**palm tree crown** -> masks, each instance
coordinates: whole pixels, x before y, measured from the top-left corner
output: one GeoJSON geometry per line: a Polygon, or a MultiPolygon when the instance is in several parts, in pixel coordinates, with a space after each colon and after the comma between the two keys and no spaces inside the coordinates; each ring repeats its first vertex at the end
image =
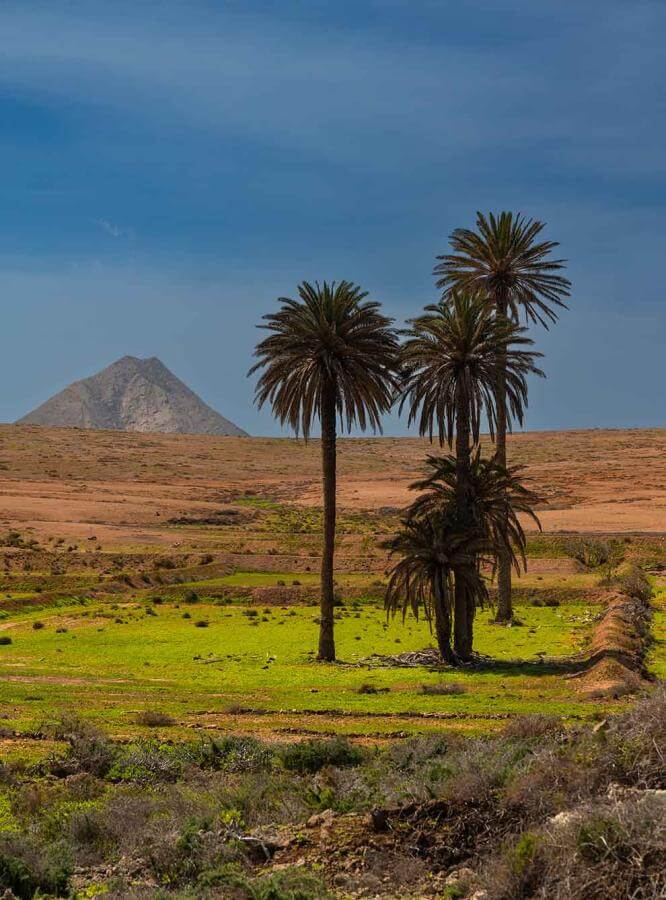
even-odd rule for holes
{"type": "Polygon", "coordinates": [[[419,417],[419,432],[432,438],[436,426],[440,443],[452,444],[456,411],[462,402],[469,407],[470,428],[474,443],[478,443],[481,424],[481,414],[485,410],[491,435],[494,436],[499,402],[498,393],[498,375],[506,360],[506,396],[513,416],[522,423],[524,410],[527,404],[527,374],[544,375],[533,363],[541,354],[528,349],[533,343],[525,334],[526,329],[508,320],[495,317],[487,304],[485,291],[453,291],[449,299],[427,307],[424,314],[411,321],[402,350],[402,359],[405,372],[401,410],[406,402],[409,406],[409,425],[419,417]]]}
{"type": "MultiPolygon", "coordinates": [[[[486,552],[496,557],[504,550],[508,552],[516,569],[526,565],[525,549],[526,535],[517,514],[525,515],[542,528],[533,507],[539,500],[538,495],[523,484],[520,479],[524,466],[505,468],[492,459],[484,459],[478,451],[473,456],[468,476],[469,482],[469,501],[471,508],[471,528],[477,533],[479,540],[486,539],[488,543],[486,552]]],[[[444,457],[429,456],[426,461],[429,471],[425,478],[410,485],[410,489],[422,492],[410,506],[407,513],[408,518],[422,517],[455,509],[456,501],[456,459],[450,456],[444,457]]]]}
{"type": "Polygon", "coordinates": [[[263,317],[267,324],[261,326],[272,333],[257,345],[254,355],[259,358],[248,374],[264,368],[256,388],[256,401],[260,407],[268,400],[282,424],[288,424],[308,440],[313,419],[321,415],[322,401],[326,388],[334,393],[337,413],[349,429],[355,424],[381,431],[380,414],[390,408],[397,383],[396,374],[398,345],[391,320],[380,313],[378,302],[364,302],[367,294],[350,282],[314,284],[303,282],[298,288],[299,299],[281,298],[281,309],[263,317]]]}
{"type": "Polygon", "coordinates": [[[483,289],[491,302],[507,308],[501,312],[517,322],[522,310],[529,321],[539,322],[546,327],[557,319],[557,308],[566,308],[565,300],[570,294],[570,281],[559,273],[565,266],[565,260],[548,258],[552,250],[559,246],[558,242],[536,240],[545,226],[542,222],[509,212],[485,215],[477,212],[477,231],[461,228],[455,229],[450,238],[452,253],[436,257],[440,261],[433,273],[438,277],[437,286],[447,292],[453,289],[483,289]]]}

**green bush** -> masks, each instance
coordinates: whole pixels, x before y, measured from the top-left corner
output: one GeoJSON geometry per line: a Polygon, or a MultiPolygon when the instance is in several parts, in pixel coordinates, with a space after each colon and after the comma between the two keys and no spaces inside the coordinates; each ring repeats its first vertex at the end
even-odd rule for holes
{"type": "Polygon", "coordinates": [[[300,867],[290,868],[253,878],[244,872],[239,866],[226,864],[204,872],[200,877],[198,884],[201,889],[214,888],[228,889],[230,896],[246,898],[244,900],[327,900],[333,896],[317,875],[300,867]]]}
{"type": "Polygon", "coordinates": [[[302,773],[314,773],[328,765],[341,767],[358,766],[363,762],[363,752],[343,738],[335,738],[327,741],[319,740],[311,740],[284,746],[278,751],[280,759],[286,769],[302,773]]]}
{"type": "Polygon", "coordinates": [[[3,838],[0,847],[0,886],[22,900],[30,900],[34,897],[44,895],[62,896],[67,895],[71,868],[65,848],[61,847],[46,848],[34,844],[26,838],[12,835],[3,838]]]}
{"type": "Polygon", "coordinates": [[[468,689],[465,685],[457,682],[442,682],[431,684],[425,683],[421,685],[422,693],[426,695],[437,695],[448,696],[461,695],[467,693],[468,689]]]}
{"type": "Polygon", "coordinates": [[[219,738],[206,737],[202,739],[200,743],[190,750],[192,762],[204,769],[221,770],[235,772],[255,771],[270,768],[275,760],[275,755],[267,745],[250,736],[236,735],[230,735],[219,738]]]}
{"type": "Polygon", "coordinates": [[[113,781],[123,781],[145,783],[175,782],[182,773],[184,765],[187,760],[182,748],[160,743],[156,741],[147,740],[137,742],[123,747],[119,747],[113,764],[108,773],[108,778],[113,781]]]}
{"type": "Polygon", "coordinates": [[[577,839],[578,849],[583,859],[592,864],[601,862],[608,856],[621,856],[623,845],[626,838],[618,822],[610,819],[598,818],[591,818],[580,826],[577,839]]]}
{"type": "Polygon", "coordinates": [[[618,588],[621,592],[634,599],[647,603],[651,598],[653,594],[652,586],[644,572],[639,568],[634,566],[625,574],[616,579],[616,583],[618,588]]]}
{"type": "Polygon", "coordinates": [[[607,578],[611,577],[614,569],[621,563],[625,555],[625,548],[622,542],[613,539],[605,540],[589,537],[579,537],[566,542],[565,552],[571,557],[577,560],[588,570],[604,568],[607,578]]]}
{"type": "Polygon", "coordinates": [[[168,714],[159,711],[151,710],[143,710],[136,714],[135,720],[136,724],[148,727],[172,726],[176,723],[173,717],[168,714]]]}
{"type": "Polygon", "coordinates": [[[49,767],[52,774],[62,777],[83,772],[102,778],[107,775],[116,758],[117,748],[103,733],[86,722],[73,717],[62,721],[54,730],[54,737],[59,740],[65,740],[69,745],[67,750],[63,755],[51,757],[49,761],[49,767]]]}

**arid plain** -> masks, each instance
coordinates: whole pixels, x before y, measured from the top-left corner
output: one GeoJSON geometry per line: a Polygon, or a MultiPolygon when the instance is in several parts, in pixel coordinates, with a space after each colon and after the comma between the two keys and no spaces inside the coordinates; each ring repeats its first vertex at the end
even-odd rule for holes
{"type": "MultiPolygon", "coordinates": [[[[2,425],[0,429],[0,519],[4,525],[84,539],[95,533],[104,547],[136,542],[176,544],[181,540],[166,523],[172,518],[214,516],[222,507],[246,496],[305,506],[320,505],[320,451],[316,439],[307,444],[294,439],[241,438],[144,434],[2,425]]],[[[645,430],[604,430],[520,433],[509,438],[510,463],[524,465],[526,481],[544,498],[539,511],[544,532],[663,533],[666,529],[666,429],[645,430]]],[[[425,454],[441,452],[436,444],[413,438],[364,438],[339,441],[339,507],[354,510],[377,510],[405,505],[409,498],[409,485],[421,473],[425,454]]]]}

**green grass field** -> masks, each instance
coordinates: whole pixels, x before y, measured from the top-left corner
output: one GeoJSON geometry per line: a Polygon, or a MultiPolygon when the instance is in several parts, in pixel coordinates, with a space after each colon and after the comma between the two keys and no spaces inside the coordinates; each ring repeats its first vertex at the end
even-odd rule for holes
{"type": "Polygon", "coordinates": [[[0,709],[6,727],[21,731],[37,729],[66,710],[75,710],[106,726],[113,734],[134,733],[136,712],[147,709],[168,713],[174,718],[173,735],[196,726],[237,729],[249,723],[263,731],[291,727],[361,733],[426,730],[445,727],[486,728],[497,714],[548,712],[559,715],[591,716],[596,709],[578,699],[561,669],[541,657],[567,657],[583,643],[595,610],[582,605],[519,608],[520,627],[502,628],[490,623],[491,611],[479,611],[476,622],[477,648],[494,660],[479,669],[441,672],[418,669],[380,667],[368,658],[372,654],[388,655],[425,647],[433,642],[425,621],[387,619],[382,609],[367,603],[339,610],[337,625],[339,663],[332,666],[317,664],[312,658],[317,638],[316,607],[258,609],[243,606],[199,604],[125,604],[115,609],[94,604],[15,614],[4,620],[2,635],[11,637],[12,644],[0,646],[0,709]],[[450,695],[423,694],[422,685],[458,683],[464,692],[450,695]],[[371,685],[378,693],[359,693],[362,685],[371,685]]]}

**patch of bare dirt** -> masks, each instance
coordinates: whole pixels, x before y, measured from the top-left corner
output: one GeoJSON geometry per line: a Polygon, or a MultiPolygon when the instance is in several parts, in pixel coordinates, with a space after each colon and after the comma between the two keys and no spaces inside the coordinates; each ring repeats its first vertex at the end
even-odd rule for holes
{"type": "Polygon", "coordinates": [[[438,800],[427,803],[415,803],[392,809],[376,809],[365,815],[337,815],[331,809],[313,816],[295,841],[285,834],[282,839],[286,846],[276,851],[271,869],[294,865],[320,866],[327,882],[344,896],[365,897],[442,897],[447,883],[447,873],[464,863],[472,856],[492,847],[516,826],[515,818],[495,803],[481,801],[457,802],[438,800]]]}
{"type": "MultiPolygon", "coordinates": [[[[60,533],[85,539],[94,534],[113,545],[129,541],[173,545],[178,539],[166,524],[169,519],[214,519],[222,506],[242,497],[265,498],[308,505],[321,504],[319,442],[275,439],[129,433],[0,425],[0,523],[34,528],[36,536],[60,533]]],[[[523,433],[510,436],[508,444],[510,462],[524,464],[530,485],[545,499],[539,515],[546,531],[625,532],[666,532],[666,429],[523,433]]],[[[339,446],[339,500],[341,508],[373,510],[404,506],[409,496],[408,485],[420,475],[424,458],[436,448],[419,438],[341,439],[339,446]]]]}

